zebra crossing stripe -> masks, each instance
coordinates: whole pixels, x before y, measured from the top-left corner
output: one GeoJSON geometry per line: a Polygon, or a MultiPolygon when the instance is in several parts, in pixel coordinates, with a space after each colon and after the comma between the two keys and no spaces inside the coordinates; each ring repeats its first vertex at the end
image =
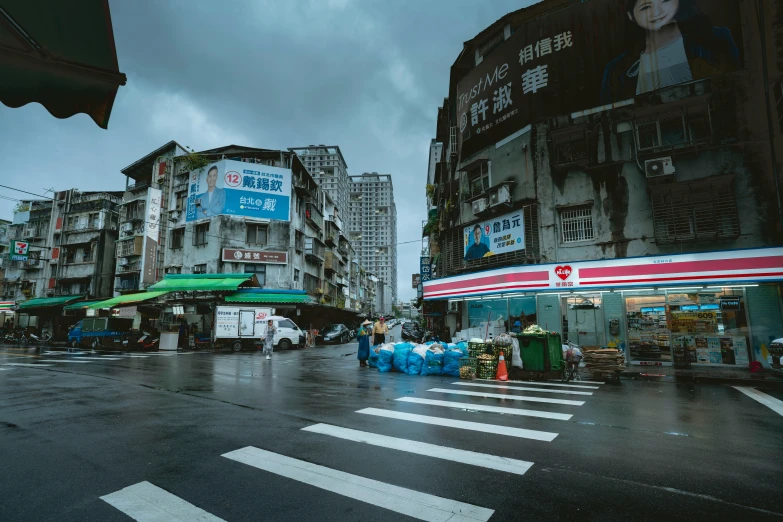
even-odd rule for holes
{"type": "Polygon", "coordinates": [[[426,390],[429,392],[443,393],[488,398],[497,398],[501,399],[522,401],[565,405],[582,406],[585,401],[579,401],[549,398],[524,396],[519,396],[504,394],[488,393],[467,391],[446,389],[436,388],[426,390]]]}
{"type": "Polygon", "coordinates": [[[504,414],[543,418],[558,420],[571,420],[572,414],[566,414],[534,410],[530,410],[506,407],[490,406],[456,402],[436,400],[412,397],[403,397],[396,399],[398,401],[419,404],[447,407],[452,408],[504,414]]]}
{"type": "Polygon", "coordinates": [[[43,362],[67,363],[76,363],[87,364],[91,361],[83,361],[71,359],[39,359],[43,362]]]}
{"type": "Polygon", "coordinates": [[[524,475],[526,471],[532,467],[533,463],[514,459],[442,446],[345,428],[327,424],[317,424],[306,428],[302,430],[343,439],[407,452],[430,457],[443,459],[470,465],[483,467],[520,475],[524,475]]]}
{"type": "Polygon", "coordinates": [[[493,510],[408,489],[340,471],[249,446],[221,455],[226,458],[284,477],[310,485],[353,499],[421,520],[436,522],[469,522],[486,522],[493,515],[493,510]]]}
{"type": "Polygon", "coordinates": [[[454,385],[478,387],[482,387],[513,390],[528,391],[532,391],[542,393],[562,394],[579,395],[584,395],[589,396],[593,395],[593,392],[575,391],[555,389],[547,389],[528,387],[505,385],[485,384],[481,383],[465,382],[460,381],[452,383],[454,385]]]}
{"type": "MultiPolygon", "coordinates": [[[[546,382],[534,381],[536,382],[526,381],[509,381],[491,380],[487,380],[487,382],[493,382],[505,384],[518,384],[538,386],[563,387],[567,388],[588,389],[599,390],[601,386],[588,386],[577,384],[558,383],[546,382]]],[[[578,382],[588,382],[586,381],[575,381],[578,382]]]]}
{"type": "MultiPolygon", "coordinates": [[[[107,356],[103,357],[95,357],[79,356],[78,359],[83,360],[97,361],[104,360],[122,360],[122,357],[111,357],[107,356]]],[[[60,362],[66,362],[68,361],[62,360],[57,361],[60,362]]]]}
{"type": "Polygon", "coordinates": [[[548,432],[517,428],[444,418],[421,415],[373,408],[367,408],[356,412],[358,413],[388,418],[454,428],[515,437],[550,442],[556,438],[559,434],[548,432]]]}
{"type": "Polygon", "coordinates": [[[576,382],[584,384],[590,384],[603,385],[606,383],[602,381],[600,381],[580,380],[578,381],[574,381],[576,382]]]}
{"type": "Polygon", "coordinates": [[[21,363],[2,363],[6,366],[30,367],[50,367],[53,365],[47,364],[43,364],[21,363]]]}
{"type": "Polygon", "coordinates": [[[104,501],[133,519],[140,522],[161,522],[165,521],[198,522],[225,522],[225,521],[148,482],[144,481],[107,495],[100,497],[104,501]]]}

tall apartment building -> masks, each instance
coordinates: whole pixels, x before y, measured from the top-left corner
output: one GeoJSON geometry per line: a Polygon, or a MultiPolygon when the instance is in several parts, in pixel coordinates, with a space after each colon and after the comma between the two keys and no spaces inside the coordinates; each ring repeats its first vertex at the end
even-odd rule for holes
{"type": "Polygon", "coordinates": [[[352,242],[359,257],[361,265],[392,287],[392,298],[389,303],[397,300],[397,220],[391,175],[374,172],[355,176],[349,176],[349,191],[347,219],[352,242]]]}
{"type": "Polygon", "coordinates": [[[347,165],[341,151],[338,146],[310,145],[306,147],[289,148],[289,151],[296,153],[321,189],[330,196],[338,208],[343,212],[347,209],[348,191],[348,180],[347,165]]]}

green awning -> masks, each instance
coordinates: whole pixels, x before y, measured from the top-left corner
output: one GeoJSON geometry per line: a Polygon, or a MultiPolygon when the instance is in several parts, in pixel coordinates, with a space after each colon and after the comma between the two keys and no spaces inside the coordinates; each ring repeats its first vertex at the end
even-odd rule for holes
{"type": "Polygon", "coordinates": [[[85,296],[79,295],[75,295],[71,296],[63,296],[47,298],[35,298],[17,303],[17,309],[21,311],[36,308],[48,308],[62,306],[70,302],[83,298],[85,296]]]}
{"type": "Polygon", "coordinates": [[[167,274],[163,280],[148,288],[152,291],[164,290],[168,292],[195,291],[236,291],[238,287],[251,280],[255,280],[253,274],[167,274]]]}
{"type": "Polygon", "coordinates": [[[92,304],[87,308],[92,309],[102,309],[118,307],[124,305],[128,305],[154,299],[166,294],[170,291],[149,291],[139,293],[122,295],[117,297],[92,304]]]}
{"type": "Polygon", "coordinates": [[[80,301],[69,304],[64,307],[64,310],[79,310],[88,308],[91,305],[98,303],[103,302],[103,300],[92,300],[90,301],[80,301]]]}
{"type": "Polygon", "coordinates": [[[230,303],[250,303],[273,304],[317,304],[317,300],[306,294],[271,293],[238,292],[225,296],[224,301],[230,303]]]}

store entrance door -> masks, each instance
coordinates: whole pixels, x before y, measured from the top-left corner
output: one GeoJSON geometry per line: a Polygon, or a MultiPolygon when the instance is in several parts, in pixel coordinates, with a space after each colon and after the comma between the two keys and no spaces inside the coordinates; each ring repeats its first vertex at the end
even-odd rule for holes
{"type": "Polygon", "coordinates": [[[568,341],[588,349],[599,349],[606,346],[606,337],[604,315],[601,307],[602,301],[600,294],[576,294],[562,297],[562,308],[564,312],[564,330],[567,335],[563,342],[568,341]]]}

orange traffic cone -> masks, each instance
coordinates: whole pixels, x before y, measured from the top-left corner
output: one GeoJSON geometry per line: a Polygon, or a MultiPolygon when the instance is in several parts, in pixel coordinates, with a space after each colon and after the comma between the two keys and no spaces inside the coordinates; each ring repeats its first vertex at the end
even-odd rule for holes
{"type": "Polygon", "coordinates": [[[503,352],[500,352],[498,363],[498,367],[496,375],[496,379],[502,381],[508,381],[508,374],[506,366],[503,352]]]}

